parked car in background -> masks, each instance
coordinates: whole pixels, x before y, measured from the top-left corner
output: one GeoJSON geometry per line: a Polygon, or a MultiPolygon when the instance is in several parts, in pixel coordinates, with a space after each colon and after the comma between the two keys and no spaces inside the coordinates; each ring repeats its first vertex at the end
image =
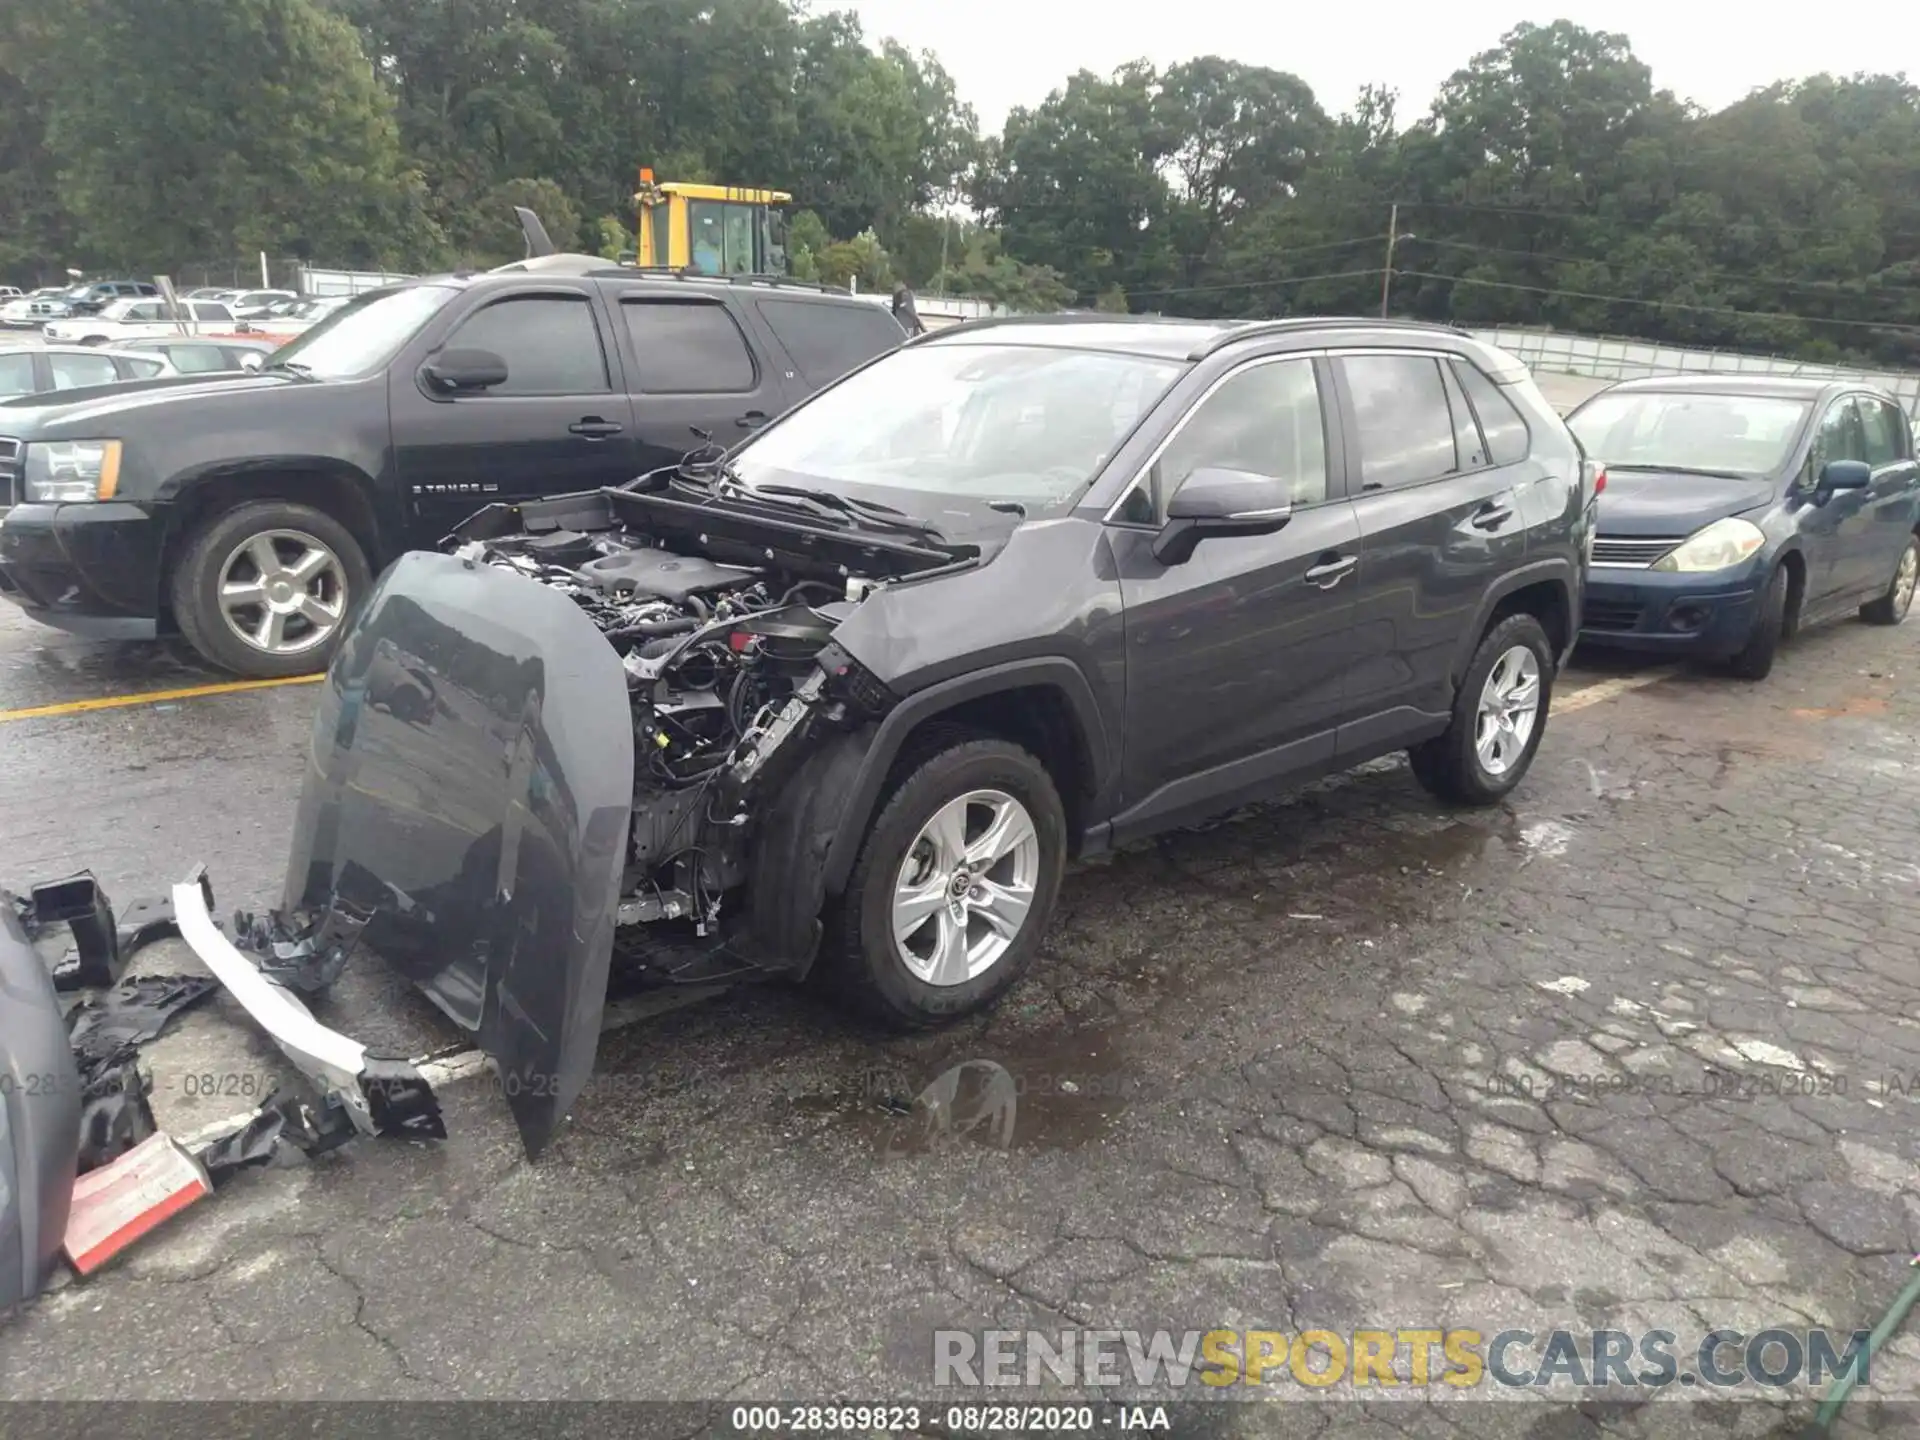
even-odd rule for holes
{"type": "Polygon", "coordinates": [[[83,282],[66,292],[74,313],[78,315],[98,314],[113,303],[123,300],[158,296],[157,286],[150,282],[126,281],[83,282]]]}
{"type": "Polygon", "coordinates": [[[24,293],[19,287],[8,285],[0,285],[0,300],[8,300],[20,298],[24,293]]]}
{"type": "Polygon", "coordinates": [[[338,296],[297,299],[271,307],[264,313],[239,322],[237,334],[255,333],[285,340],[306,332],[349,303],[354,297],[338,296]]]}
{"type": "Polygon", "coordinates": [[[275,305],[300,299],[290,291],[279,290],[254,290],[240,293],[224,300],[238,319],[254,319],[269,314],[275,305]]]}
{"type": "Polygon", "coordinates": [[[114,384],[128,380],[150,379],[177,373],[166,356],[125,350],[90,347],[51,345],[12,349],[0,348],[0,402],[59,391],[114,384]]]}
{"type": "Polygon", "coordinates": [[[224,337],[214,338],[189,338],[175,335],[127,340],[120,347],[121,351],[149,353],[163,356],[178,373],[204,373],[259,369],[278,347],[275,342],[224,337]]]}
{"type": "Polygon", "coordinates": [[[119,300],[96,315],[80,315],[47,323],[43,331],[49,341],[88,344],[109,344],[133,338],[232,332],[238,322],[225,303],[199,300],[179,302],[177,320],[163,299],[119,300]]]}
{"type": "Polygon", "coordinates": [[[28,294],[11,299],[0,305],[0,328],[15,329],[38,329],[48,321],[71,313],[71,306],[63,297],[65,292],[62,287],[43,287],[28,294]]]}
{"type": "Polygon", "coordinates": [[[1780,642],[1810,625],[1856,613],[1871,623],[1899,624],[1907,615],[1920,573],[1920,479],[1910,423],[1892,394],[1868,384],[1808,378],[1721,375],[1650,378],[1625,382],[1598,393],[1569,414],[1567,424],[1607,471],[1581,638],[1591,643],[1723,661],[1735,675],[1758,680],[1770,673],[1780,642]]]}
{"type": "Polygon", "coordinates": [[[591,256],[550,256],[489,273],[416,280],[355,296],[248,376],[225,375],[83,407],[0,411],[0,504],[19,499],[0,527],[0,594],[42,621],[78,632],[136,638],[176,629],[213,662],[243,675],[282,676],[326,668],[348,613],[386,563],[411,546],[432,545],[480,505],[613,484],[676,462],[710,436],[728,446],[860,364],[906,340],[887,310],[821,286],[650,275],[591,256]]]}

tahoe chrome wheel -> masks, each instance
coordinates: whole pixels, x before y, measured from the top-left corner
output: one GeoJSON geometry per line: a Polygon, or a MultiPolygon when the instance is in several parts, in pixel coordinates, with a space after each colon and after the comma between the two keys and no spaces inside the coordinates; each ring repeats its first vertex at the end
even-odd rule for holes
{"type": "Polygon", "coordinates": [[[1041,865],[1041,845],[1032,817],[1019,800],[1001,790],[971,790],[941,806],[923,826],[902,861],[895,882],[891,910],[893,942],[902,962],[915,977],[931,986],[961,985],[991,970],[1020,935],[1033,906],[1041,865]]]}
{"type": "Polygon", "coordinates": [[[259,533],[238,544],[220,567],[218,606],[231,632],[252,648],[273,655],[295,655],[322,646],[342,624],[348,601],[345,573],[341,560],[329,546],[303,531],[280,529],[259,533]]]}
{"type": "Polygon", "coordinates": [[[1540,666],[1533,649],[1517,645],[1502,654],[1489,672],[1481,693],[1476,720],[1475,747],[1479,763],[1488,776],[1497,778],[1506,774],[1521,759],[1538,722],[1542,693],[1540,666]]]}

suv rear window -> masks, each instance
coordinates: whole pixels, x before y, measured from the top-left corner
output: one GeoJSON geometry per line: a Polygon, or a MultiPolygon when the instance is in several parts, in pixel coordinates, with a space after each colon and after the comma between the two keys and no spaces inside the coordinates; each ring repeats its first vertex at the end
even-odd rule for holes
{"type": "Polygon", "coordinates": [[[640,392],[661,394],[744,393],[756,387],[755,363],[736,321],[722,303],[705,301],[634,299],[622,301],[621,309],[638,365],[640,392]]]}
{"type": "Polygon", "coordinates": [[[1468,361],[1454,360],[1453,370],[1477,418],[1486,442],[1491,463],[1495,465],[1511,464],[1524,460],[1529,452],[1530,435],[1525,420],[1507,397],[1478,367],[1468,361]]]}
{"type": "Polygon", "coordinates": [[[807,383],[822,388],[874,357],[900,346],[907,336],[890,312],[876,305],[827,303],[765,298],[757,302],[763,317],[807,383]]]}
{"type": "Polygon", "coordinates": [[[1359,441],[1362,489],[1369,491],[1423,483],[1455,472],[1458,468],[1454,426],[1436,356],[1385,354],[1348,357],[1340,361],[1351,395],[1359,441]]]}

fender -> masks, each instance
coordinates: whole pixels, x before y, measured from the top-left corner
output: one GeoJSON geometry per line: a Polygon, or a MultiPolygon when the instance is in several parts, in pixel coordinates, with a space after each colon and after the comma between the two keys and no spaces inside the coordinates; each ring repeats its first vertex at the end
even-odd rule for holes
{"type": "Polygon", "coordinates": [[[1564,651],[1557,659],[1562,664],[1572,649],[1578,634],[1580,619],[1574,597],[1580,591],[1579,574],[1572,560],[1564,555],[1527,563],[1501,577],[1483,597],[1472,625],[1462,632],[1450,670],[1452,682],[1457,686],[1465,672],[1495,610],[1504,599],[1518,590],[1546,581],[1557,581],[1564,593],[1569,615],[1568,637],[1564,651]]]}
{"type": "Polygon", "coordinates": [[[890,770],[909,734],[921,723],[965,702],[1016,689],[1043,687],[1059,691],[1067,701],[1082,752],[1089,757],[1093,794],[1104,794],[1112,767],[1105,728],[1091,686],[1082,671],[1066,658],[1054,656],[1009,662],[943,681],[907,696],[882,719],[853,787],[842,823],[827,856],[826,876],[828,893],[838,895],[844,890],[890,770]]]}
{"type": "Polygon", "coordinates": [[[1059,692],[1067,701],[1078,741],[1088,759],[1094,795],[1104,794],[1112,769],[1106,731],[1090,685],[1080,668],[1063,657],[1038,657],[983,669],[929,686],[902,699],[879,723],[836,736],[813,755],[781,786],[771,810],[762,818],[752,850],[752,874],[781,877],[778,885],[755,887],[749,902],[748,943],[757,961],[804,974],[814,959],[822,929],[819,916],[830,899],[843,895],[888,777],[909,735],[922,723],[973,699],[1017,689],[1045,687],[1059,692]]]}

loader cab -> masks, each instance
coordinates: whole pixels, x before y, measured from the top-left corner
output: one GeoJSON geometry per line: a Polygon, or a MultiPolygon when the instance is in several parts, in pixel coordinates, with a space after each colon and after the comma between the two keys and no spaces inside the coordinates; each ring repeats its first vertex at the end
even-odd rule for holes
{"type": "Polygon", "coordinates": [[[641,266],[685,270],[708,275],[786,275],[788,268],[786,217],[779,208],[792,201],[787,192],[681,182],[653,182],[649,172],[643,171],[641,188],[635,197],[638,218],[635,262],[641,266]]]}

